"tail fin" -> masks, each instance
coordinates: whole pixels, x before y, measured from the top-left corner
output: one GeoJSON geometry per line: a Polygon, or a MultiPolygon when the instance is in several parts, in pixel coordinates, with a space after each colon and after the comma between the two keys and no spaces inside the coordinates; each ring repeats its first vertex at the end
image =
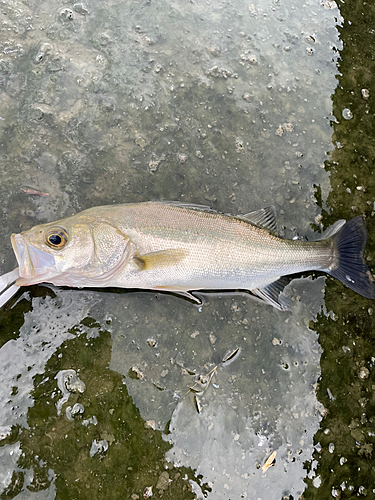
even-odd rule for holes
{"type": "Polygon", "coordinates": [[[365,261],[363,256],[368,234],[363,217],[358,216],[348,221],[334,234],[330,237],[334,243],[338,256],[338,265],[335,269],[325,271],[329,274],[337,279],[357,293],[367,298],[375,299],[375,289],[374,278],[370,270],[365,261]]]}

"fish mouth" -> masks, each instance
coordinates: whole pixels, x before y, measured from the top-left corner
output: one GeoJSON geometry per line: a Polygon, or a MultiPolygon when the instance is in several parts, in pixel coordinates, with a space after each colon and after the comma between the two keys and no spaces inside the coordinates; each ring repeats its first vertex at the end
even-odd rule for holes
{"type": "Polygon", "coordinates": [[[20,234],[11,234],[11,242],[19,267],[19,274],[20,278],[16,284],[19,285],[29,285],[39,283],[45,281],[54,276],[58,273],[56,266],[55,258],[50,254],[34,247],[20,234]]]}

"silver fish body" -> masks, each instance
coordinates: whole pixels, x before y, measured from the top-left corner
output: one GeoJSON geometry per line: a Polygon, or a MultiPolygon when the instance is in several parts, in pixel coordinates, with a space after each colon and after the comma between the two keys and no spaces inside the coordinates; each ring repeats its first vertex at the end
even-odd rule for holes
{"type": "Polygon", "coordinates": [[[80,287],[109,287],[136,288],[171,291],[185,295],[194,290],[246,289],[259,298],[279,309],[288,308],[281,292],[286,282],[284,276],[311,270],[323,271],[334,276],[359,293],[371,298],[375,297],[373,278],[363,258],[363,252],[367,237],[367,232],[362,218],[357,217],[348,222],[339,221],[325,239],[309,242],[289,240],[278,237],[275,232],[276,224],[273,208],[265,209],[242,216],[223,215],[203,208],[176,203],[148,203],[95,207],[56,222],[36,226],[30,230],[12,237],[12,243],[19,265],[19,286],[43,282],[80,287]]]}

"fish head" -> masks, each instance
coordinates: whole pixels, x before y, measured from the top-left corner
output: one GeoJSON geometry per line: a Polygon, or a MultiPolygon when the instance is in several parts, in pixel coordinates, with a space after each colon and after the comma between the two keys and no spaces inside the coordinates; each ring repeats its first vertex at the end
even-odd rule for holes
{"type": "Polygon", "coordinates": [[[30,285],[43,282],[49,282],[57,285],[74,286],[106,286],[106,282],[129,260],[131,252],[136,253],[129,238],[116,227],[107,222],[90,217],[83,217],[75,216],[51,223],[39,225],[19,234],[12,234],[11,241],[19,266],[19,276],[18,285],[30,285]]]}

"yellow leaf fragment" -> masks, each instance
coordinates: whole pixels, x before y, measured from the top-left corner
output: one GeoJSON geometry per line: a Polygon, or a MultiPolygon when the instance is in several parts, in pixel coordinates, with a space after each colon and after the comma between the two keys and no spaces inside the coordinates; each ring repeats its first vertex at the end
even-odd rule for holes
{"type": "Polygon", "coordinates": [[[262,467],[262,471],[264,474],[273,463],[277,454],[277,451],[273,451],[273,452],[266,461],[262,467]]]}

